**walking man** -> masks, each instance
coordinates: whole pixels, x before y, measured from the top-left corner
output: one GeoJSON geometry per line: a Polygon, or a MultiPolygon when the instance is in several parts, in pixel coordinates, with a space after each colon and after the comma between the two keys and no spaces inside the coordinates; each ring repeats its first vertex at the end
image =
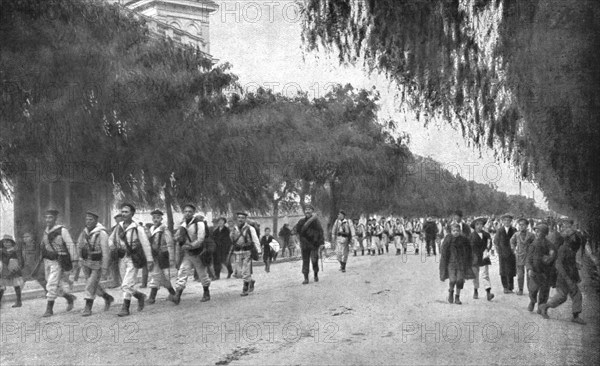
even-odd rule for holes
{"type": "Polygon", "coordinates": [[[53,308],[55,301],[58,296],[64,297],[67,302],[67,307],[66,311],[72,311],[76,297],[70,293],[68,282],[69,273],[73,267],[73,262],[78,261],[78,253],[76,245],[73,241],[68,231],[64,226],[56,224],[57,219],[59,212],[53,209],[46,210],[45,220],[46,228],[43,235],[42,246],[42,256],[45,260],[45,268],[47,283],[47,307],[43,317],[49,317],[53,315],[53,308]]]}
{"type": "Polygon", "coordinates": [[[139,269],[148,266],[151,270],[154,265],[149,242],[144,229],[132,220],[136,210],[132,204],[125,203],[121,205],[121,213],[123,221],[116,225],[109,238],[109,249],[116,250],[125,270],[121,287],[123,294],[123,304],[118,316],[122,317],[130,315],[130,310],[131,298],[134,297],[138,300],[138,311],[142,311],[145,305],[146,295],[136,290],[135,286],[139,269]]]}
{"type": "Polygon", "coordinates": [[[332,242],[336,242],[337,255],[337,259],[340,264],[340,271],[345,273],[349,252],[349,248],[352,238],[356,236],[354,232],[354,226],[346,219],[346,215],[344,211],[340,210],[338,217],[332,228],[332,242]]]}
{"type": "Polygon", "coordinates": [[[100,280],[103,274],[107,271],[110,258],[110,251],[108,245],[108,234],[105,227],[98,222],[98,214],[91,211],[87,211],[85,219],[85,226],[78,239],[78,245],[80,257],[80,267],[86,279],[84,298],[86,302],[82,315],[84,317],[92,315],[92,308],[96,295],[102,296],[105,302],[104,311],[108,311],[114,300],[112,296],[106,293],[100,284],[100,280]]]}
{"type": "Polygon", "coordinates": [[[285,250],[288,249],[290,258],[292,255],[292,251],[291,244],[290,240],[292,235],[292,232],[289,227],[288,223],[285,223],[280,231],[278,235],[282,238],[283,244],[282,250],[281,255],[282,253],[282,259],[285,255],[285,250]]]}
{"type": "Polygon", "coordinates": [[[530,301],[528,309],[531,313],[534,309],[536,302],[538,303],[538,313],[542,315],[542,305],[546,303],[549,296],[552,273],[552,265],[549,263],[554,255],[552,246],[547,237],[550,228],[545,224],[539,224],[536,228],[536,239],[529,247],[529,251],[526,257],[526,264],[528,272],[528,286],[530,301]]]}
{"type": "Polygon", "coordinates": [[[512,225],[513,216],[509,214],[506,214],[502,216],[503,227],[499,229],[494,237],[494,244],[498,253],[500,268],[500,275],[505,294],[514,293],[514,278],[516,274],[516,258],[510,244],[510,240],[517,230],[512,225]]]}
{"type": "Polygon", "coordinates": [[[162,222],[164,213],[158,209],[151,212],[153,223],[149,230],[149,238],[154,265],[152,270],[149,274],[150,278],[149,286],[151,290],[148,300],[148,304],[155,304],[157,293],[161,286],[167,288],[171,299],[176,293],[171,283],[170,276],[170,268],[174,266],[175,258],[174,241],[170,231],[162,222]]]}
{"type": "Polygon", "coordinates": [[[487,219],[482,217],[474,220],[471,224],[474,230],[470,235],[470,242],[473,259],[472,269],[475,277],[473,281],[474,289],[473,299],[478,299],[478,291],[480,282],[480,278],[483,282],[483,287],[485,288],[487,295],[487,300],[490,301],[494,298],[494,294],[491,293],[491,283],[489,275],[489,266],[491,262],[489,258],[489,252],[491,248],[491,235],[483,230],[487,219]]]}
{"type": "Polygon", "coordinates": [[[571,228],[568,228],[562,232],[565,238],[563,245],[559,248],[556,263],[556,267],[558,274],[556,285],[556,294],[545,304],[539,306],[541,309],[541,314],[544,318],[549,319],[547,312],[548,308],[555,308],[564,303],[567,299],[567,295],[572,299],[572,322],[584,325],[587,323],[578,316],[582,311],[582,295],[577,284],[581,281],[578,270],[576,260],[576,254],[580,247],[581,241],[576,231],[571,228]]]}
{"type": "Polygon", "coordinates": [[[230,229],[226,226],[227,220],[223,216],[217,220],[217,226],[214,230],[212,235],[216,245],[215,253],[213,259],[215,274],[215,280],[219,280],[221,271],[224,265],[227,269],[228,273],[227,278],[229,279],[233,273],[233,269],[230,260],[229,254],[232,244],[230,236],[230,229]]]}
{"type": "Polygon", "coordinates": [[[263,254],[263,260],[265,264],[265,270],[268,274],[270,271],[270,265],[272,261],[274,256],[273,257],[272,249],[270,245],[274,238],[270,233],[270,228],[265,228],[265,232],[264,236],[260,240],[260,242],[263,254]]]}
{"type": "Polygon", "coordinates": [[[510,240],[511,247],[516,256],[517,279],[518,283],[518,290],[517,295],[522,296],[523,292],[525,277],[525,270],[526,258],[529,247],[535,239],[535,235],[528,231],[529,221],[524,218],[517,219],[518,232],[513,235],[510,240]]]}
{"type": "Polygon", "coordinates": [[[230,235],[233,243],[231,251],[234,256],[234,259],[236,268],[235,273],[241,273],[243,281],[243,288],[241,296],[248,296],[249,292],[253,292],[254,288],[255,282],[252,278],[252,252],[261,245],[255,228],[247,223],[247,218],[248,214],[244,212],[237,212],[237,223],[233,228],[230,235]]]}
{"type": "Polygon", "coordinates": [[[208,228],[204,221],[201,221],[195,217],[196,207],[191,204],[186,204],[183,210],[184,217],[178,230],[175,235],[175,240],[181,247],[184,253],[183,258],[178,273],[176,284],[176,294],[170,299],[176,304],[180,304],[181,296],[186,286],[189,277],[194,275],[195,270],[203,287],[203,296],[200,302],[205,302],[210,300],[210,296],[209,287],[211,282],[208,273],[208,268],[209,264],[202,260],[201,256],[207,255],[204,245],[208,236],[208,228]]]}
{"type": "Polygon", "coordinates": [[[427,256],[430,256],[431,250],[433,250],[433,255],[436,256],[436,238],[438,231],[437,225],[433,218],[428,217],[425,224],[424,223],[423,229],[425,236],[427,256]]]}
{"type": "Polygon", "coordinates": [[[320,247],[324,245],[324,231],[314,211],[314,207],[311,205],[307,205],[304,212],[305,217],[299,220],[295,227],[294,231],[299,234],[301,248],[302,260],[302,272],[304,276],[303,284],[308,284],[309,266],[309,262],[312,262],[312,266],[314,274],[314,281],[318,282],[319,263],[318,263],[320,247]]]}

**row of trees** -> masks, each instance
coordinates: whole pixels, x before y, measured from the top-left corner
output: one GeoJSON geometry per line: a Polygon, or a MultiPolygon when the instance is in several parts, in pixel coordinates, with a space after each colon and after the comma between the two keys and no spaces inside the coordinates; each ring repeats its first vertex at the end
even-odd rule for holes
{"type": "Polygon", "coordinates": [[[172,209],[193,201],[204,208],[222,212],[243,208],[258,212],[273,212],[276,221],[279,212],[298,209],[310,201],[333,220],[341,207],[356,215],[366,213],[401,213],[405,215],[447,214],[458,207],[469,213],[499,213],[511,209],[532,215],[536,213],[534,205],[522,198],[515,200],[490,188],[457,177],[441,182],[420,180],[406,173],[404,167],[422,158],[412,156],[406,145],[406,136],[393,135],[388,131],[394,121],[377,121],[378,97],[377,91],[357,90],[350,85],[338,86],[321,99],[309,100],[306,95],[289,98],[263,90],[245,96],[225,91],[236,90],[236,76],[230,73],[227,65],[215,67],[197,50],[152,37],[142,22],[103,2],[84,2],[75,0],[23,1],[8,3],[2,11],[0,30],[4,45],[0,51],[2,110],[0,117],[0,160],[11,163],[2,165],[2,194],[11,196],[10,187],[28,162],[81,162],[99,167],[98,182],[111,182],[118,200],[132,200],[142,207],[166,207],[169,225],[173,226],[172,209]]]}
{"type": "Polygon", "coordinates": [[[305,3],[303,39],[308,50],[323,49],[338,55],[340,62],[363,65],[369,71],[385,73],[399,88],[399,104],[407,107],[426,123],[432,120],[441,120],[455,127],[477,148],[488,147],[495,150],[498,158],[512,161],[524,178],[535,180],[549,200],[550,208],[577,218],[596,238],[600,237],[600,166],[596,161],[600,153],[600,107],[600,52],[600,23],[594,15],[600,11],[600,2],[591,0],[546,1],[542,0],[451,0],[433,1],[411,0],[352,1],[342,0],[310,0],[305,3]]]}

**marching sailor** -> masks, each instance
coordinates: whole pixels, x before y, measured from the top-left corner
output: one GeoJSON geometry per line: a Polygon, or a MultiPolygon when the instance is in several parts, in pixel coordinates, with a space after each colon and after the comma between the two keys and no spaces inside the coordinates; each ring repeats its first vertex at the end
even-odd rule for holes
{"type": "Polygon", "coordinates": [[[123,304],[118,316],[122,317],[130,315],[130,310],[131,298],[134,297],[138,300],[138,311],[142,311],[145,304],[146,295],[138,291],[134,288],[137,280],[138,271],[147,265],[151,271],[154,265],[149,242],[144,229],[132,220],[136,210],[132,204],[125,203],[121,205],[121,213],[123,221],[116,225],[109,238],[109,248],[116,251],[123,264],[125,272],[122,281],[121,287],[123,294],[123,304]]]}
{"type": "Polygon", "coordinates": [[[79,236],[78,243],[80,258],[80,266],[86,279],[85,293],[84,297],[86,304],[81,316],[90,316],[92,313],[92,308],[96,295],[100,296],[104,299],[105,303],[104,311],[108,311],[114,300],[112,296],[106,293],[100,284],[100,280],[103,274],[107,272],[110,258],[110,251],[108,245],[108,240],[109,236],[104,226],[98,222],[98,214],[91,211],[87,211],[85,219],[85,227],[79,236]]]}
{"type": "Polygon", "coordinates": [[[43,235],[42,246],[42,256],[45,260],[45,268],[47,283],[47,308],[42,317],[49,317],[53,315],[53,308],[55,300],[58,296],[64,297],[67,301],[67,311],[72,310],[76,297],[69,293],[69,274],[73,267],[73,262],[78,261],[78,251],[68,231],[64,226],[56,224],[57,218],[59,211],[52,209],[46,211],[45,221],[46,227],[43,235]]]}
{"type": "Polygon", "coordinates": [[[244,212],[237,212],[237,224],[232,227],[231,234],[231,239],[233,243],[230,253],[234,255],[236,274],[241,272],[243,280],[243,288],[241,296],[248,296],[249,292],[253,292],[255,282],[252,278],[251,268],[253,252],[256,260],[258,260],[258,252],[257,248],[261,245],[255,228],[247,223],[247,218],[248,214],[244,212]]]}
{"type": "Polygon", "coordinates": [[[208,236],[208,228],[204,221],[201,221],[195,217],[196,207],[191,204],[186,204],[183,210],[184,217],[178,230],[175,235],[175,241],[179,243],[184,253],[182,261],[179,269],[175,288],[176,292],[174,296],[170,294],[170,299],[178,305],[182,294],[186,286],[189,276],[194,276],[194,268],[203,286],[203,296],[200,302],[205,302],[210,300],[210,296],[209,287],[211,282],[208,273],[208,268],[210,264],[208,258],[212,259],[212,254],[205,249],[205,243],[208,236]]]}
{"type": "Polygon", "coordinates": [[[337,258],[340,264],[340,271],[345,273],[349,252],[349,246],[353,237],[355,237],[354,228],[352,224],[347,220],[345,212],[341,210],[338,215],[338,217],[333,226],[332,231],[332,242],[336,243],[337,254],[337,258]]]}
{"type": "Polygon", "coordinates": [[[150,295],[148,300],[148,304],[154,304],[158,290],[162,286],[166,288],[172,298],[176,293],[170,281],[170,267],[174,267],[175,261],[175,256],[174,241],[170,231],[162,222],[164,213],[158,209],[151,212],[153,222],[149,232],[149,238],[153,260],[155,264],[150,274],[150,281],[149,286],[151,290],[150,295]]]}

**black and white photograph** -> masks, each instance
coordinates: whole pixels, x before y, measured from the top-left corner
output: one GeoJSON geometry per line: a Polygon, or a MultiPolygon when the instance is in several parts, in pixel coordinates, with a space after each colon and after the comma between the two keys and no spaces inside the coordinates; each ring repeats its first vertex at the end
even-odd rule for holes
{"type": "Polygon", "coordinates": [[[600,0],[0,0],[0,365],[266,365],[598,365],[600,361],[600,163],[600,0]]]}

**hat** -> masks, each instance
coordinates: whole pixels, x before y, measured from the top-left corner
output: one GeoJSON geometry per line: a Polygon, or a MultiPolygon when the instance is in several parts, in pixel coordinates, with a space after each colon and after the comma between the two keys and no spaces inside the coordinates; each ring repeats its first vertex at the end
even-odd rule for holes
{"type": "Polygon", "coordinates": [[[509,213],[505,213],[505,214],[501,216],[501,219],[508,218],[512,219],[511,220],[515,217],[513,215],[509,213]]]}
{"type": "Polygon", "coordinates": [[[49,209],[46,211],[46,215],[50,215],[55,217],[59,215],[59,211],[55,209],[49,209]]]}
{"type": "Polygon", "coordinates": [[[526,224],[524,225],[529,225],[529,221],[526,218],[522,217],[518,219],[517,222],[518,223],[524,222],[526,224]]]}
{"type": "Polygon", "coordinates": [[[534,228],[537,229],[538,229],[547,235],[549,232],[549,227],[548,225],[544,223],[540,223],[534,228]]]}
{"type": "Polygon", "coordinates": [[[346,216],[346,215],[345,211],[341,210],[340,209],[339,213],[345,216],[346,216]]]}
{"type": "Polygon", "coordinates": [[[89,210],[90,211],[86,211],[86,215],[92,216],[96,218],[97,220],[99,216],[96,212],[89,210]]]}
{"type": "Polygon", "coordinates": [[[163,216],[164,214],[161,210],[157,209],[155,209],[155,210],[151,212],[151,214],[152,216],[157,215],[163,216]]]}
{"type": "Polygon", "coordinates": [[[484,225],[487,223],[487,218],[483,217],[479,217],[475,219],[471,222],[471,227],[474,228],[477,222],[481,222],[483,226],[484,225]]]}
{"type": "Polygon", "coordinates": [[[184,209],[188,207],[192,208],[195,212],[196,210],[196,206],[192,204],[188,203],[187,205],[186,203],[183,207],[183,209],[184,209]]]}
{"type": "Polygon", "coordinates": [[[131,212],[134,213],[135,213],[136,209],[134,205],[129,203],[123,203],[121,206],[121,208],[127,207],[130,208],[131,212]]]}
{"type": "Polygon", "coordinates": [[[243,211],[239,211],[235,214],[238,216],[242,216],[246,217],[249,215],[245,212],[243,211]]]}

